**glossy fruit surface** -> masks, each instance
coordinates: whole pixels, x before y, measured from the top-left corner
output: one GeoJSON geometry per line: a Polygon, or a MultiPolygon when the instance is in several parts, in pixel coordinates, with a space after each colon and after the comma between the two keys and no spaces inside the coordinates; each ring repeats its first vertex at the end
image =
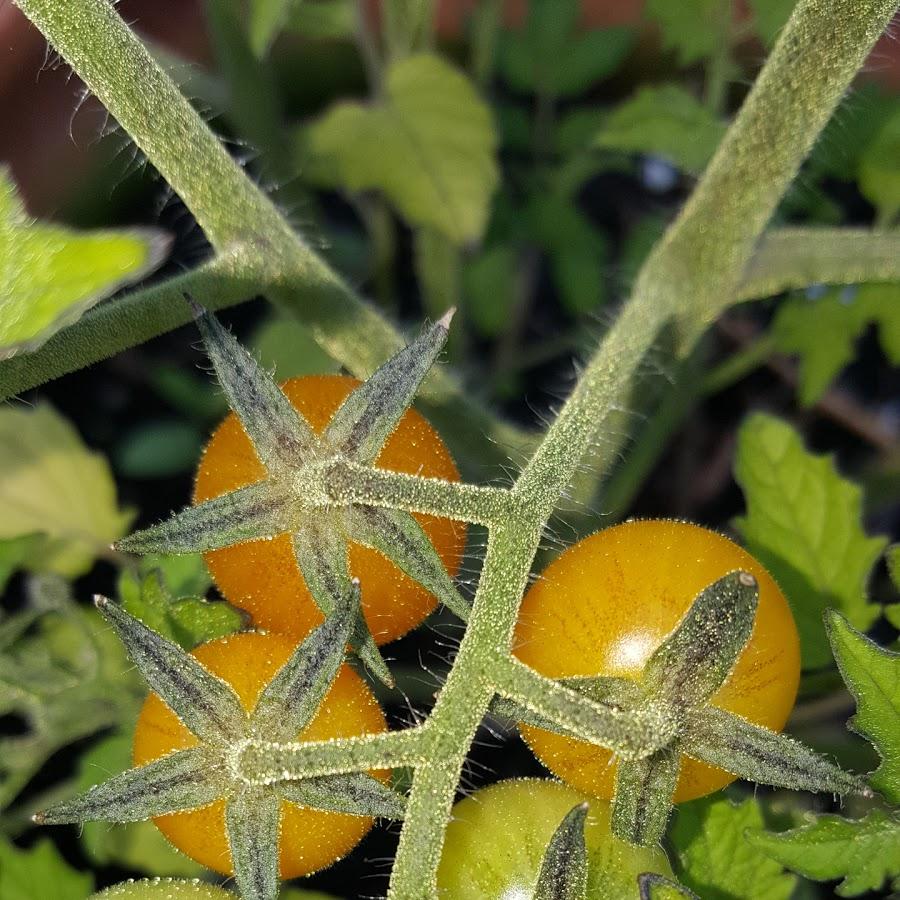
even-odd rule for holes
{"type": "MultiPolygon", "coordinates": [[[[326,867],[350,851],[370,829],[373,819],[297,807],[284,801],[281,814],[280,865],[282,879],[302,876],[326,867]]],[[[290,637],[272,634],[242,633],[202,645],[192,653],[209,670],[231,684],[246,710],[252,710],[263,688],[287,660],[296,646],[290,637]]],[[[344,665],[314,718],[297,738],[311,741],[385,731],[386,726],[382,710],[366,685],[350,668],[344,665]]],[[[224,820],[225,801],[217,801],[208,807],[156,817],[155,824],[177,848],[195,860],[223,874],[232,874],[224,820]]],[[[155,693],[150,695],[142,708],[134,736],[133,756],[135,764],[143,765],[170,752],[196,746],[198,741],[155,693]]]]}
{"type": "MultiPolygon", "coordinates": [[[[728,680],[710,702],[767,728],[780,731],[792,710],[799,682],[800,654],[797,630],[787,601],[767,571],[741,547],[720,534],[689,523],[666,520],[630,521],[596,533],[567,549],[544,572],[524,597],[516,632],[515,653],[524,662],[551,678],[604,675],[639,679],[646,660],[679,623],[696,595],[705,587],[733,570],[746,570],[755,576],[761,589],[753,632],[728,680]]],[[[522,725],[522,735],[542,762],[564,781],[592,795],[606,799],[612,797],[615,767],[609,752],[590,744],[522,725]]],[[[678,802],[709,794],[735,780],[731,774],[683,756],[681,773],[674,799],[678,802]]]]}
{"type": "MultiPolygon", "coordinates": [[[[443,900],[525,900],[532,897],[546,847],[565,815],[586,798],[572,788],[555,781],[540,779],[516,779],[500,782],[485,788],[456,804],[448,830],[438,875],[439,897],[443,900]]],[[[604,801],[592,800],[585,828],[585,839],[588,855],[588,896],[594,900],[638,900],[637,875],[643,872],[672,873],[662,849],[633,847],[613,836],[610,830],[610,805],[604,801]]]]}
{"type": "Polygon", "coordinates": [[[132,880],[112,886],[91,896],[90,900],[235,900],[234,894],[222,888],[195,880],[163,878],[132,880]]]}
{"type": "MultiPolygon", "coordinates": [[[[204,557],[217,586],[230,602],[250,612],[257,627],[301,638],[323,620],[297,568],[289,534],[274,539],[248,542],[207,553],[204,557]]],[[[382,644],[396,639],[421,623],[436,606],[435,598],[377,551],[352,543],[349,555],[350,572],[360,579],[363,611],[376,642],[382,644]]],[[[203,453],[195,482],[194,500],[195,504],[264,478],[266,473],[237,417],[232,412],[216,430],[203,453]]],[[[387,469],[456,481],[460,476],[445,444],[426,420],[416,411],[408,409],[385,444],[376,465],[387,469]]],[[[351,377],[326,375],[292,378],[281,387],[318,434],[326,427],[334,412],[359,382],[351,377]]],[[[416,515],[450,574],[455,576],[464,547],[466,531],[464,524],[424,515],[416,515]]]]}

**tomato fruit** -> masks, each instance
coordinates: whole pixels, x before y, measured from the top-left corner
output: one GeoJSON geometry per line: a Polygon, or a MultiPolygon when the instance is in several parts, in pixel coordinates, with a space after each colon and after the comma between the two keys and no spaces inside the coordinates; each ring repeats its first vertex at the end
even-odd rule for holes
{"type": "MultiPolygon", "coordinates": [[[[449,900],[516,900],[532,897],[546,847],[565,815],[586,798],[571,787],[547,779],[513,779],[492,784],[456,804],[448,830],[438,874],[439,897],[449,900]]],[[[588,856],[588,895],[593,900],[638,898],[637,876],[644,871],[672,875],[667,859],[662,849],[634,847],[616,838],[610,830],[610,805],[604,801],[592,800],[586,822],[585,839],[588,856]]]]}
{"type": "MultiPolygon", "coordinates": [[[[302,808],[283,801],[280,832],[280,870],[282,879],[302,876],[328,866],[351,850],[371,828],[374,820],[340,813],[302,808]]],[[[199,646],[192,654],[207,668],[232,686],[245,709],[252,710],[262,690],[295,650],[295,642],[287,636],[249,632],[231,636],[199,646]]],[[[298,740],[316,741],[384,731],[386,726],[382,710],[362,679],[345,664],[311,722],[298,734],[298,740]]],[[[201,864],[224,874],[232,874],[224,820],[225,804],[223,799],[203,808],[163,815],[153,821],[174,846],[201,864]]],[[[149,695],[141,711],[134,736],[133,760],[141,766],[169,753],[198,745],[197,739],[155,693],[149,695]]]]}
{"type": "MultiPolygon", "coordinates": [[[[514,636],[517,657],[548,677],[611,676],[639,679],[647,659],[675,628],[700,590],[738,568],[754,575],[759,583],[759,601],[753,632],[728,680],[713,697],[710,703],[775,731],[782,729],[793,707],[799,682],[800,654],[797,629],[786,599],[768,572],[748,553],[726,537],[696,525],[670,520],[631,521],[597,532],[563,552],[526,593],[514,636]]],[[[609,799],[613,795],[615,765],[607,749],[524,725],[519,728],[530,748],[561,779],[593,796],[609,799]]],[[[734,775],[684,756],[674,801],[681,802],[716,791],[734,780],[734,775]]]]}
{"type": "Polygon", "coordinates": [[[235,900],[234,894],[222,888],[195,880],[188,880],[168,878],[157,878],[119,883],[91,896],[90,900],[235,900]]]}
{"type": "MultiPolygon", "coordinates": [[[[323,619],[297,567],[289,534],[270,540],[251,541],[203,554],[218,588],[230,602],[250,612],[257,627],[301,639],[323,619]]],[[[349,555],[350,573],[360,579],[362,607],[370,629],[378,645],[392,641],[418,625],[434,610],[437,601],[430,592],[404,574],[383,555],[370,548],[351,543],[349,555]]],[[[266,473],[238,419],[232,412],[220,424],[207,445],[198,468],[194,493],[195,504],[265,478],[266,473]]],[[[385,444],[375,464],[386,469],[458,481],[460,476],[445,444],[430,425],[417,411],[408,409],[385,444]]],[[[317,433],[321,433],[345,398],[360,382],[350,377],[326,375],[291,378],[281,388],[317,433]]],[[[457,573],[467,531],[463,523],[422,515],[416,515],[451,576],[457,573]]]]}

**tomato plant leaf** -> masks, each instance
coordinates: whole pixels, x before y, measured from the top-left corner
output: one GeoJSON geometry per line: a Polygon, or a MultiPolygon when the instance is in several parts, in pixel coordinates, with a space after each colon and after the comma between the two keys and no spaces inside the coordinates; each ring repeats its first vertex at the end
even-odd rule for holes
{"type": "Polygon", "coordinates": [[[266,54],[273,40],[277,34],[286,24],[293,6],[303,6],[307,4],[294,0],[252,0],[249,4],[249,20],[248,24],[250,43],[255,54],[260,57],[266,54]]]}
{"type": "Polygon", "coordinates": [[[64,801],[36,814],[34,819],[40,824],[59,824],[76,823],[89,820],[111,822],[138,822],[169,812],[198,808],[213,802],[222,793],[221,776],[207,753],[196,747],[190,749],[173,752],[143,766],[126,770],[70,800],[64,801]]]}
{"type": "Polygon", "coordinates": [[[900,655],[881,647],[851,627],[841,615],[832,611],[827,614],[826,625],[835,659],[848,688],[857,700],[857,713],[849,722],[852,728],[872,743],[882,758],[882,763],[870,778],[871,786],[894,804],[900,803],[900,655]]]}
{"type": "Polygon", "coordinates": [[[682,804],[678,808],[670,833],[677,855],[680,880],[701,897],[735,900],[789,900],[797,883],[796,877],[785,872],[782,866],[749,842],[748,835],[763,831],[764,823],[761,808],[753,797],[736,804],[720,794],[682,804]]]}
{"type": "Polygon", "coordinates": [[[352,815],[400,820],[404,818],[406,802],[405,797],[367,773],[350,773],[346,774],[307,778],[296,781],[285,781],[277,784],[276,789],[279,795],[290,802],[315,809],[335,811],[352,815]]]}
{"type": "MultiPolygon", "coordinates": [[[[199,875],[202,867],[174,849],[152,822],[143,821],[118,825],[95,822],[85,822],[80,833],[81,842],[89,857],[99,865],[115,864],[121,867],[162,875],[199,875]]],[[[131,736],[124,733],[117,733],[101,740],[80,757],[75,785],[79,791],[86,791],[111,774],[125,770],[131,765],[131,736]]]]}
{"type": "Polygon", "coordinates": [[[894,879],[893,890],[900,889],[900,820],[897,815],[873,808],[864,819],[849,819],[832,815],[819,816],[811,824],[779,834],[758,831],[748,835],[747,839],[751,845],[786,867],[806,877],[820,881],[843,879],[836,889],[836,895],[843,897],[852,897],[880,889],[886,880],[894,879]]]}
{"type": "Polygon", "coordinates": [[[191,650],[199,644],[225,636],[241,629],[244,624],[244,616],[235,608],[225,602],[209,602],[199,596],[176,596],[170,588],[162,571],[152,567],[150,556],[141,560],[139,572],[126,570],[121,573],[118,582],[118,594],[123,608],[130,614],[158,633],[187,650],[191,650]]]}
{"type": "Polygon", "coordinates": [[[131,658],[151,687],[179,718],[184,725],[200,738],[227,738],[240,731],[246,721],[246,714],[232,688],[221,679],[213,675],[193,657],[176,644],[166,639],[133,617],[117,604],[104,597],[98,596],[95,601],[98,608],[118,634],[131,658]]]}
{"type": "Polygon", "coordinates": [[[494,337],[501,333],[505,327],[516,300],[519,251],[514,245],[500,244],[486,249],[466,262],[463,271],[463,280],[466,318],[483,336],[494,337]]]}
{"type": "Polygon", "coordinates": [[[34,775],[55,752],[100,730],[120,725],[134,718],[144,691],[114,634],[95,611],[75,605],[68,586],[55,576],[32,577],[27,584],[27,604],[24,610],[5,617],[0,624],[0,710],[5,714],[20,715],[29,729],[24,734],[0,738],[0,810],[10,805],[34,775]]]}
{"type": "Polygon", "coordinates": [[[79,319],[84,312],[122,286],[138,280],[158,266],[168,253],[169,240],[162,232],[151,229],[81,232],[34,222],[27,216],[5,168],[0,166],[0,359],[36,349],[59,330],[79,319]]]}
{"type": "Polygon", "coordinates": [[[252,786],[247,786],[230,798],[226,808],[226,826],[236,884],[243,900],[270,900],[277,895],[279,883],[278,845],[281,801],[275,793],[252,786]]]}
{"type": "Polygon", "coordinates": [[[777,37],[789,18],[795,4],[796,0],[750,0],[750,5],[753,15],[754,24],[757,32],[767,47],[772,47],[777,37]]]}
{"type": "Polygon", "coordinates": [[[36,543],[16,565],[32,571],[53,572],[70,577],[85,574],[97,556],[106,553],[109,545],[126,531],[134,514],[118,507],[114,481],[108,464],[102,456],[89,450],[70,423],[47,404],[39,404],[31,408],[7,406],[0,409],[0,501],[4,509],[0,522],[0,541],[40,533],[47,539],[36,543]]]}
{"type": "Polygon", "coordinates": [[[829,664],[830,655],[823,631],[822,612],[831,605],[841,610],[857,628],[867,629],[878,617],[881,609],[867,601],[866,587],[870,572],[886,544],[885,538],[868,536],[861,527],[862,497],[860,488],[840,475],[829,458],[808,453],[798,435],[787,423],[759,412],[748,417],[740,429],[734,474],[745,494],[748,513],[736,522],[750,550],[779,582],[790,603],[799,628],[804,669],[811,669],[829,664]]]}
{"type": "Polygon", "coordinates": [[[601,148],[662,157],[690,174],[699,174],[705,167],[725,133],[726,125],[718,119],[690,93],[680,86],[670,84],[657,87],[643,87],[634,96],[617,107],[607,116],[593,137],[593,145],[601,148]]]}
{"type": "Polygon", "coordinates": [[[589,804],[585,802],[576,806],[568,812],[555,831],[543,856],[533,896],[534,900],[587,900],[587,888],[588,866],[585,836],[585,827],[589,804]]]}
{"type": "Polygon", "coordinates": [[[900,112],[895,108],[894,112],[881,127],[863,153],[859,161],[858,182],[860,192],[879,210],[879,218],[889,224],[900,212],[900,112]]]}
{"type": "Polygon", "coordinates": [[[799,400],[805,406],[810,406],[820,399],[835,377],[856,355],[856,341],[870,322],[878,323],[881,343],[892,362],[900,362],[900,285],[873,283],[860,286],[830,289],[823,296],[812,299],[799,294],[781,304],[773,322],[771,334],[782,352],[800,355],[799,400]]]}
{"type": "Polygon", "coordinates": [[[65,862],[51,840],[44,838],[28,849],[20,849],[0,837],[0,896],[5,900],[33,900],[37,898],[44,900],[83,900],[93,888],[94,880],[90,873],[77,871],[65,862]]]}
{"type": "Polygon", "coordinates": [[[554,97],[565,97],[583,93],[593,85],[614,72],[622,63],[634,44],[634,30],[624,27],[612,27],[587,31],[577,28],[579,5],[573,0],[533,0],[523,29],[506,33],[501,44],[498,62],[501,73],[509,85],[519,91],[554,97]]]}
{"type": "Polygon", "coordinates": [[[410,224],[434,227],[455,243],[473,241],[482,234],[487,218],[490,200],[500,178],[495,157],[496,137],[489,110],[466,76],[437,56],[419,53],[391,65],[386,73],[383,101],[369,106],[346,102],[339,104],[301,133],[301,152],[312,155],[312,177],[318,172],[326,183],[336,183],[355,191],[375,189],[382,191],[410,224]]]}
{"type": "Polygon", "coordinates": [[[667,0],[648,0],[645,7],[646,15],[657,22],[662,32],[664,47],[675,52],[680,63],[685,66],[700,61],[709,56],[715,51],[721,38],[717,30],[705,24],[715,21],[719,4],[718,0],[683,0],[677,3],[672,3],[667,0]]]}

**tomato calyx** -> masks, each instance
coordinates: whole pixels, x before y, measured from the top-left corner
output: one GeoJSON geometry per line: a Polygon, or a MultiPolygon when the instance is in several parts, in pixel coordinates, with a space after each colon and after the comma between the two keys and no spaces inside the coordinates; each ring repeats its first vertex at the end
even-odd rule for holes
{"type": "MultiPolygon", "coordinates": [[[[735,570],[699,592],[677,627],[649,658],[638,681],[612,677],[562,679],[563,683],[632,721],[653,721],[653,712],[658,716],[657,738],[635,753],[618,753],[612,819],[613,832],[619,837],[641,847],[656,844],[664,833],[679,775],[682,754],[751,781],[781,787],[839,794],[871,792],[860,778],[844,771],[791,737],[768,730],[713,705],[714,696],[729,678],[752,633],[758,602],[758,583],[750,573],[735,570]]],[[[586,740],[593,737],[521,710],[508,702],[494,709],[527,724],[586,740]]]]}
{"type": "Polygon", "coordinates": [[[151,687],[199,741],[196,746],[174,752],[116,776],[81,795],[37,814],[34,821],[44,825],[91,821],[131,822],[202,807],[224,798],[227,835],[236,882],[245,900],[274,900],[279,890],[279,817],[283,800],[312,808],[373,817],[402,818],[405,799],[366,772],[308,777],[303,772],[285,771],[277,782],[254,780],[239,765],[249,744],[289,742],[313,719],[343,664],[346,645],[359,614],[359,585],[355,580],[325,622],[310,633],[263,689],[252,712],[246,712],[234,690],[183,649],[154,632],[110,600],[99,596],[95,603],[119,635],[133,661],[151,687]]]}
{"type": "Polygon", "coordinates": [[[534,894],[534,900],[588,900],[587,895],[587,851],[584,831],[589,805],[584,801],[568,812],[552,836],[543,857],[534,894]]]}
{"type": "MultiPolygon", "coordinates": [[[[348,548],[351,543],[374,548],[392,561],[400,570],[425,587],[456,614],[465,619],[470,610],[419,522],[408,511],[361,504],[346,500],[346,475],[356,467],[372,469],[384,444],[412,402],[415,393],[446,342],[451,313],[431,325],[347,396],[322,434],[318,436],[273,379],[212,315],[194,304],[195,317],[219,381],[268,475],[265,479],[188,508],[163,523],[135,533],[119,542],[116,548],[128,552],[188,553],[215,550],[247,541],[290,533],[297,564],[316,604],[326,617],[332,615],[342,595],[349,590],[348,548]]],[[[348,642],[374,675],[390,687],[394,680],[359,610],[348,642]]]]}

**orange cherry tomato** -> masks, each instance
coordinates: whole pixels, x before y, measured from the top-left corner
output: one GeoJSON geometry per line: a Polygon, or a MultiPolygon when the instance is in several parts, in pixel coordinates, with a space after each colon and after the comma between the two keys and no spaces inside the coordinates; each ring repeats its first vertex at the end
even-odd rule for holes
{"type": "MultiPolygon", "coordinates": [[[[282,802],[279,849],[281,878],[301,877],[326,867],[349,852],[371,828],[373,819],[297,806],[282,802]]],[[[287,636],[248,632],[203,644],[192,653],[206,668],[232,685],[245,709],[252,710],[262,690],[295,650],[295,641],[287,636]]],[[[351,669],[344,665],[312,721],[299,733],[298,740],[316,741],[385,731],[386,725],[382,710],[363,680],[351,669]]],[[[225,823],[225,803],[223,799],[201,809],[167,814],[154,819],[155,824],[171,843],[194,860],[227,876],[232,873],[225,823]]],[[[133,758],[135,765],[145,764],[171,752],[196,746],[198,740],[156,694],[150,694],[140,713],[134,737],[133,758]]]]}
{"type": "MultiPolygon", "coordinates": [[[[252,541],[203,554],[218,588],[230,602],[250,612],[257,627],[301,638],[324,620],[297,567],[289,534],[270,540],[252,541]]],[[[377,644],[389,643],[418,625],[434,610],[437,600],[422,586],[413,581],[378,551],[351,543],[349,555],[350,572],[360,579],[362,608],[377,644]]],[[[193,502],[198,503],[265,478],[266,473],[237,417],[232,413],[225,418],[206,446],[196,477],[193,502]]],[[[445,444],[427,421],[415,410],[407,410],[384,446],[375,464],[396,471],[458,481],[460,476],[445,444]]],[[[341,403],[360,382],[346,376],[326,375],[292,378],[282,385],[285,393],[318,434],[322,432],[341,403]]],[[[452,577],[457,573],[465,542],[466,525],[425,515],[416,515],[452,577]]]]}
{"type": "MultiPolygon", "coordinates": [[[[768,572],[741,547],[720,534],[689,523],[666,520],[631,521],[597,532],[564,551],[532,586],[524,598],[515,635],[515,654],[524,662],[548,677],[611,676],[639,679],[647,659],[679,623],[699,591],[735,569],[753,573],[759,584],[759,603],[753,632],[728,680],[711,700],[714,705],[775,731],[783,727],[793,707],[799,683],[800,654],[797,630],[788,602],[768,572]]],[[[606,800],[613,796],[615,763],[609,750],[522,724],[520,731],[533,751],[560,779],[589,794],[606,800]]],[[[716,791],[734,780],[734,775],[684,756],[674,800],[678,803],[716,791]]]]}

